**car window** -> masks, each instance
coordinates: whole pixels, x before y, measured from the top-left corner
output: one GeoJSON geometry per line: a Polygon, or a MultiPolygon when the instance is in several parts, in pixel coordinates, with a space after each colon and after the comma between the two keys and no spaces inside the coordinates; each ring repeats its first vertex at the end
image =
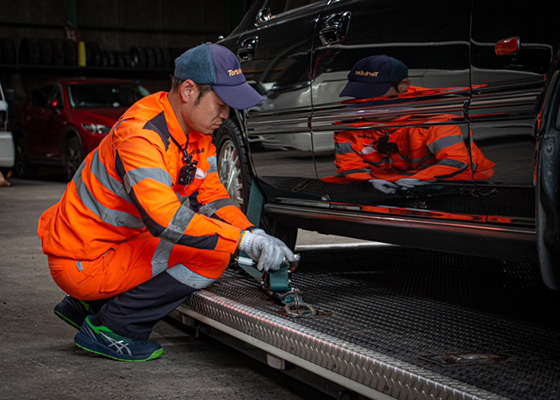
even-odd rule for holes
{"type": "Polygon", "coordinates": [[[150,94],[146,89],[139,85],[119,84],[77,84],[75,85],[69,85],[68,90],[69,102],[71,108],[108,108],[129,107],[138,100],[150,94]]]}
{"type": "Polygon", "coordinates": [[[42,108],[47,108],[48,101],[49,97],[49,95],[53,87],[53,85],[49,85],[35,90],[32,92],[31,99],[31,104],[33,107],[42,108]]]}

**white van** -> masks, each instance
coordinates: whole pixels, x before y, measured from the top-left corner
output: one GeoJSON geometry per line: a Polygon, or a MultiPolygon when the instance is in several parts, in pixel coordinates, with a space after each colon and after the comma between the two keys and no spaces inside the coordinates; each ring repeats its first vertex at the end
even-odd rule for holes
{"type": "Polygon", "coordinates": [[[14,146],[12,137],[12,133],[8,129],[8,105],[5,95],[0,82],[0,168],[9,168],[13,167],[14,163],[14,146]]]}

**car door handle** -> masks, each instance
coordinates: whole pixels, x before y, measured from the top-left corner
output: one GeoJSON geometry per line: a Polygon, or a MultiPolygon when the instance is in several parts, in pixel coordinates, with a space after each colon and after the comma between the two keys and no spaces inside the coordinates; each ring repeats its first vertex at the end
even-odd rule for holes
{"type": "Polygon", "coordinates": [[[254,55],[256,48],[258,44],[258,37],[256,36],[254,37],[250,37],[243,40],[238,48],[237,53],[238,56],[241,61],[248,61],[252,59],[254,55]]]}
{"type": "Polygon", "coordinates": [[[343,42],[347,35],[351,18],[351,11],[345,11],[347,12],[333,14],[326,18],[323,23],[319,32],[319,38],[324,46],[343,42]]]}

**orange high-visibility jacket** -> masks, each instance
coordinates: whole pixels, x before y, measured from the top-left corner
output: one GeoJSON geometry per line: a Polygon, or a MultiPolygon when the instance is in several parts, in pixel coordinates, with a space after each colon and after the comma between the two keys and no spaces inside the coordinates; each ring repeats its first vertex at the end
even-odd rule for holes
{"type": "MultiPolygon", "coordinates": [[[[183,153],[171,138],[184,148],[187,143],[187,138],[178,122],[165,92],[160,92],[141,99],[123,115],[97,149],[88,155],[66,190],[61,200],[43,213],[39,222],[38,233],[42,240],[43,252],[50,256],[79,260],[96,260],[117,243],[121,243],[147,231],[155,237],[180,245],[202,250],[209,250],[233,254],[237,249],[241,231],[252,226],[243,213],[236,207],[218,178],[216,152],[211,135],[189,132],[187,151],[197,163],[195,181],[187,187],[178,184],[179,171],[184,164],[183,153]]],[[[198,270],[193,272],[215,279],[221,275],[225,266],[219,270],[198,270]]]]}
{"type": "MultiPolygon", "coordinates": [[[[473,141],[470,145],[472,158],[463,140],[460,128],[455,125],[434,125],[429,127],[409,127],[378,130],[350,131],[340,131],[335,133],[335,161],[338,176],[351,180],[383,179],[389,181],[395,181],[404,177],[422,180],[459,180],[486,179],[492,176],[494,163],[485,158],[473,141]],[[389,155],[380,153],[376,144],[384,137],[398,146],[398,152],[389,155]]],[[[397,120],[400,123],[406,123],[407,116],[397,120]]],[[[441,116],[433,121],[441,120],[441,116]]]]}

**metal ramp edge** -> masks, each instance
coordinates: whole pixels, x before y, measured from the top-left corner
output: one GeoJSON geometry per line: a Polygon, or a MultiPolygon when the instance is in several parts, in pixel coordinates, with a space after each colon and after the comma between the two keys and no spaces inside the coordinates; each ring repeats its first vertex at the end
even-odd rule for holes
{"type": "Polygon", "coordinates": [[[208,290],[200,290],[175,311],[190,317],[253,346],[267,353],[284,360],[368,398],[381,400],[394,399],[438,399],[445,400],[506,399],[495,394],[419,367],[362,347],[299,324],[297,318],[291,319],[256,309],[216,294],[208,290]]]}

